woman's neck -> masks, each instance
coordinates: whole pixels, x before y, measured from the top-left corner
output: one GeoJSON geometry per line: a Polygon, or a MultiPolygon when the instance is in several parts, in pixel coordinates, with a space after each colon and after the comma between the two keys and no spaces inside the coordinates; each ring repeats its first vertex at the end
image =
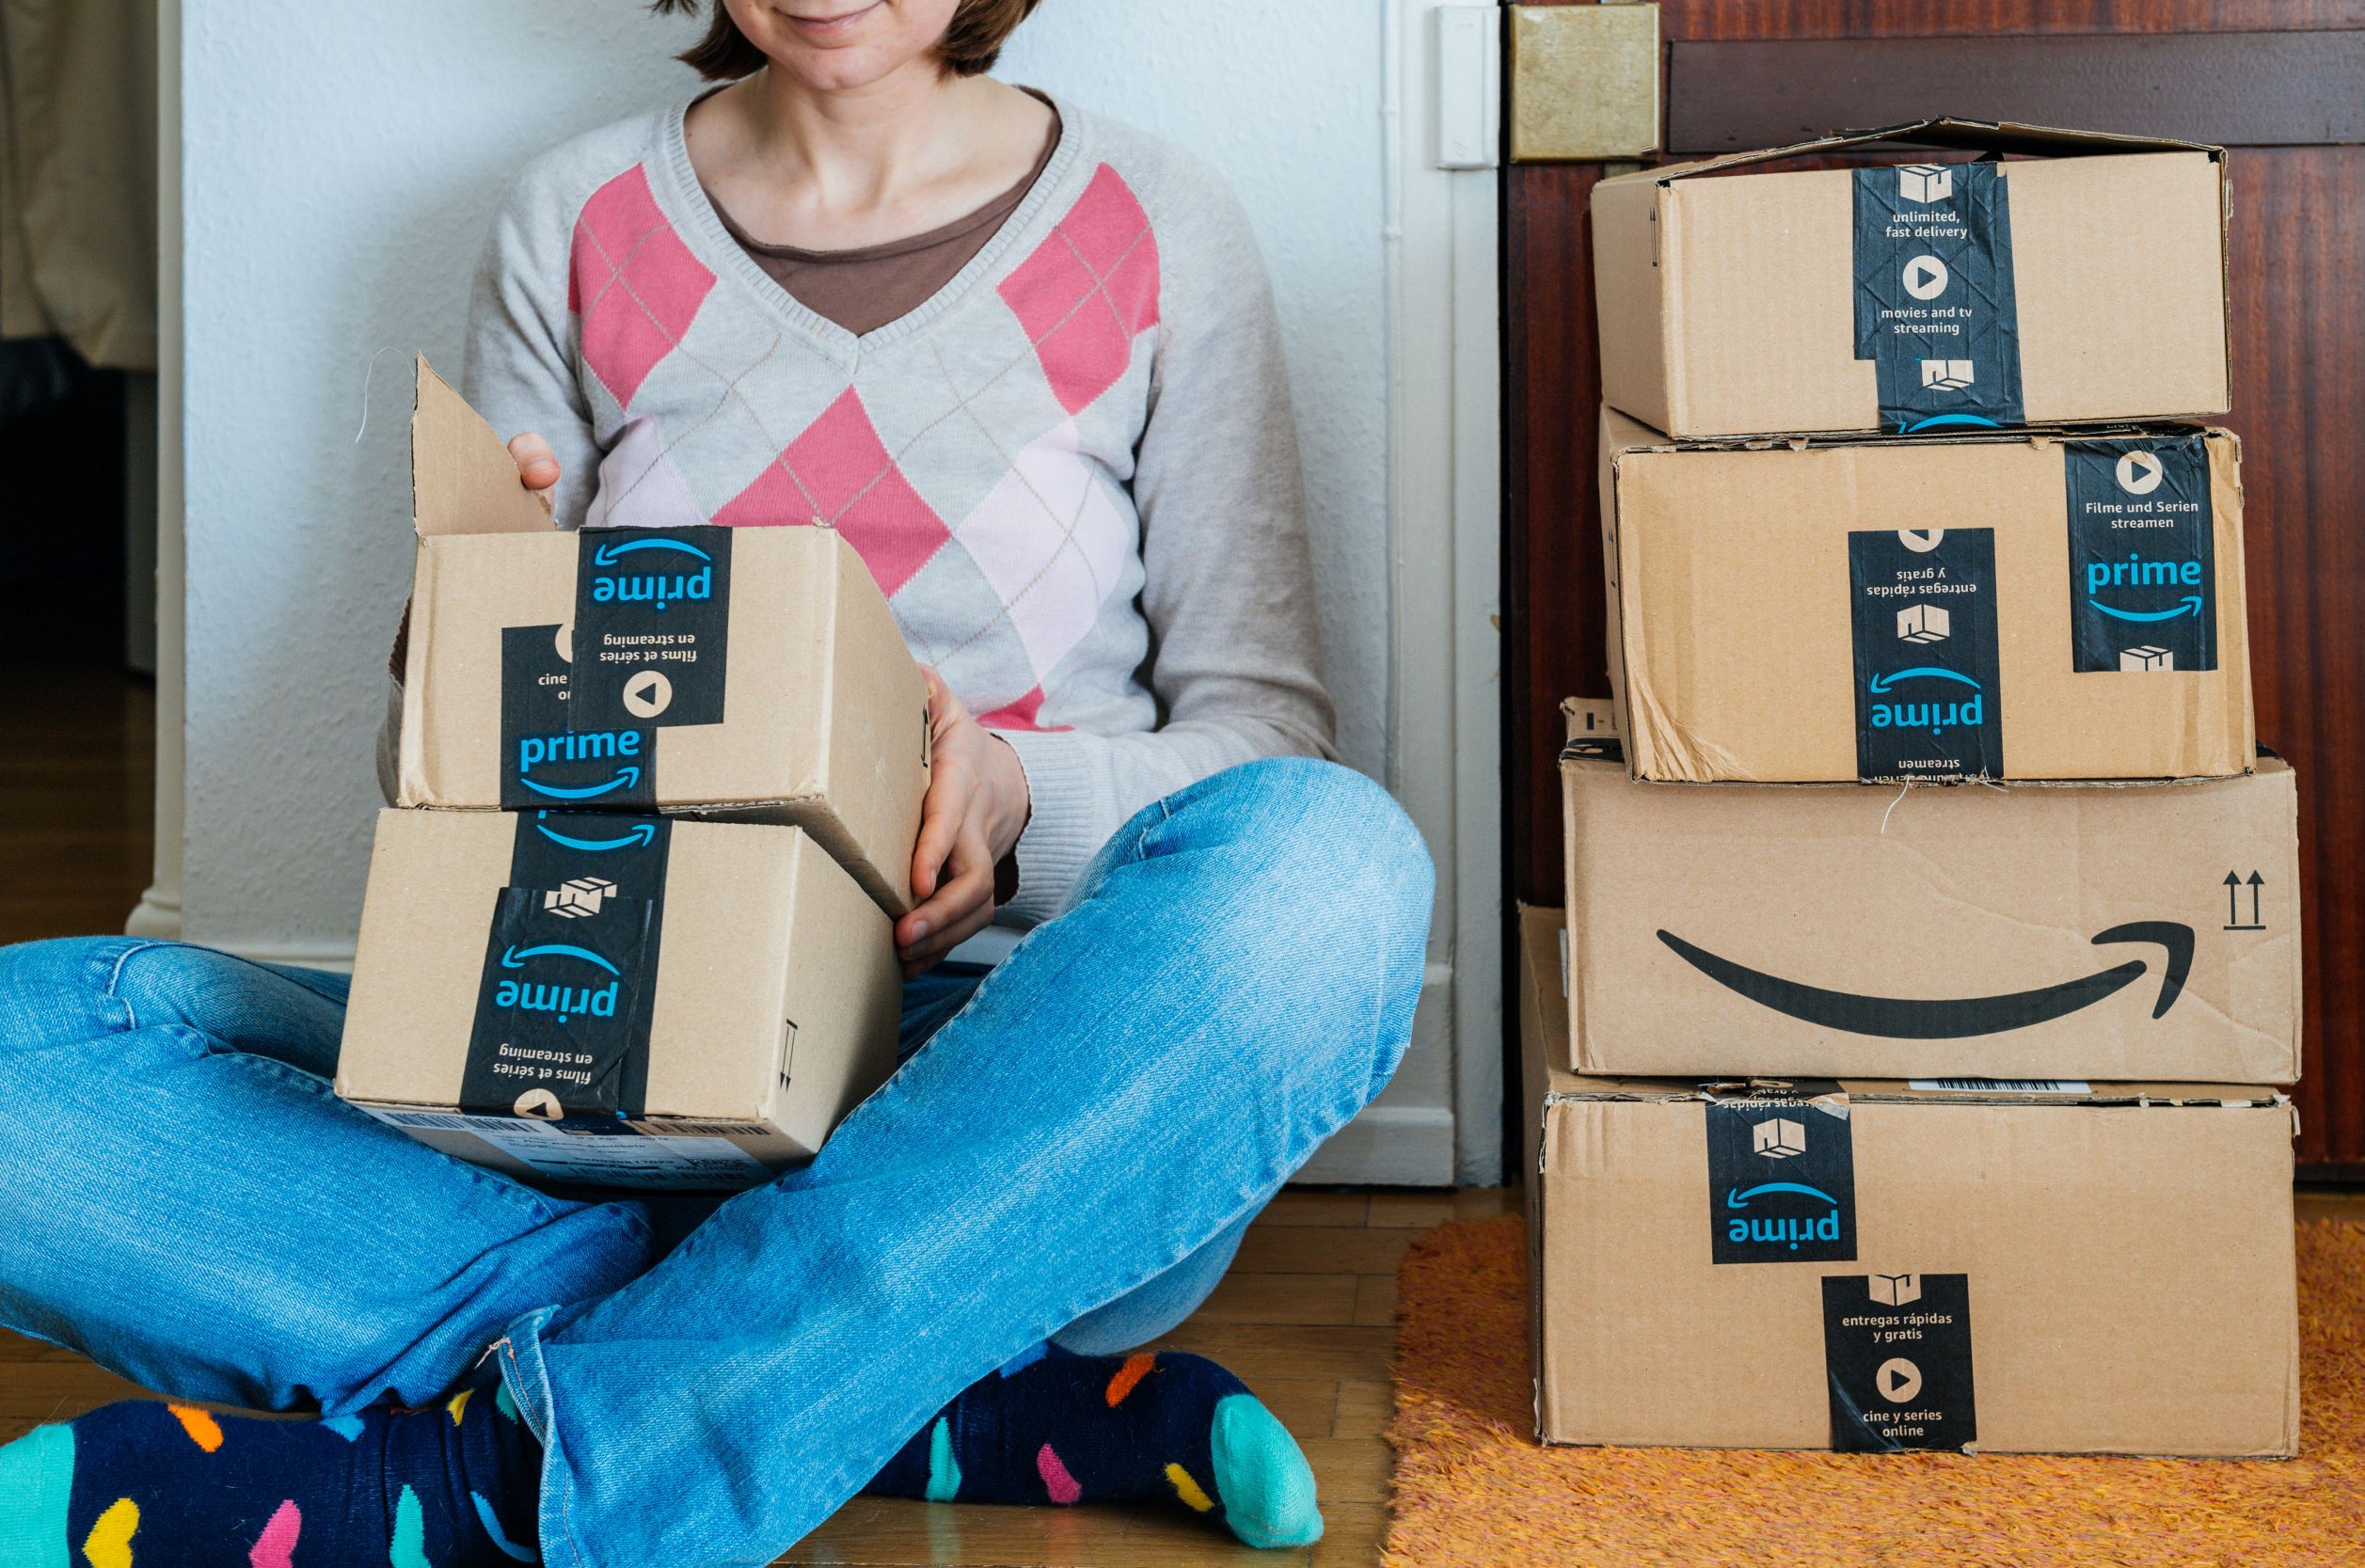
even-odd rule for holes
{"type": "Polygon", "coordinates": [[[956,221],[1008,189],[1031,168],[1049,129],[1049,112],[1039,101],[989,78],[945,77],[931,62],[920,61],[860,88],[823,92],[774,71],[762,71],[696,104],[687,127],[692,162],[702,182],[735,220],[762,240],[817,249],[849,248],[902,239],[956,221]]]}

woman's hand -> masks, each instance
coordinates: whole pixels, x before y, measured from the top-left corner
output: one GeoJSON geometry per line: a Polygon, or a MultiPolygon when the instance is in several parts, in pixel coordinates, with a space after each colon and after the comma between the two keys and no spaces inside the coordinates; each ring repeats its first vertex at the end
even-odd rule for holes
{"type": "Polygon", "coordinates": [[[924,902],[896,924],[896,940],[907,980],[933,967],[944,955],[989,924],[993,914],[996,867],[1013,849],[1027,822],[1032,805],[1025,775],[1013,748],[980,726],[933,669],[924,666],[931,720],[932,772],[912,868],[912,889],[924,902]]]}
{"type": "Polygon", "coordinates": [[[549,443],[536,432],[520,433],[509,441],[508,450],[518,467],[522,484],[549,509],[551,502],[550,493],[561,478],[561,467],[549,443]]]}

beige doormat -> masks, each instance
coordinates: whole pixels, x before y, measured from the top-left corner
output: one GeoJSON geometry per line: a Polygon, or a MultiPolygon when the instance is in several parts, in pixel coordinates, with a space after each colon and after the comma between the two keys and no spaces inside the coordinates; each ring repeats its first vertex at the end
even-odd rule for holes
{"type": "Polygon", "coordinates": [[[1878,1456],[1665,1449],[1544,1449],[1534,1441],[1526,1321],[1524,1220],[1513,1215],[1443,1226],[1414,1243],[1400,1273],[1394,1514],[1386,1560],[1397,1568],[1627,1568],[1631,1565],[1881,1564],[1906,1568],[2132,1568],[2365,1565],[2365,1224],[2319,1222],[2298,1227],[2302,1348],[2302,1457],[2286,1463],[1946,1455],[1878,1456]]]}

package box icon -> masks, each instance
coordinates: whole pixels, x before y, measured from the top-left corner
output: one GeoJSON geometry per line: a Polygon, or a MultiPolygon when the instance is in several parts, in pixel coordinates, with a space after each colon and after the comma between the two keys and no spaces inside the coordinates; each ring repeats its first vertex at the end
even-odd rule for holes
{"type": "Polygon", "coordinates": [[[1922,1293],[1919,1275],[1873,1275],[1868,1278],[1868,1292],[1873,1302],[1893,1307],[1902,1307],[1919,1301],[1922,1293]]]}
{"type": "Polygon", "coordinates": [[[1908,165],[1897,167],[1899,195],[1905,199],[1922,203],[1931,203],[1948,198],[1953,193],[1952,170],[1944,166],[1908,165]]]}
{"type": "Polygon", "coordinates": [[[1800,1122],[1777,1117],[1754,1124],[1753,1131],[1753,1148],[1757,1154],[1773,1159],[1783,1159],[1802,1155],[1805,1152],[1804,1128],[1800,1122]]]}
{"type": "Polygon", "coordinates": [[[568,918],[588,918],[598,914],[606,898],[618,891],[615,884],[601,879],[587,877],[572,880],[545,895],[544,907],[553,913],[568,918]]]}
{"type": "Polygon", "coordinates": [[[1960,390],[1972,387],[1976,379],[1974,365],[1971,360],[1950,359],[1924,359],[1920,365],[1921,385],[1925,388],[1960,390]]]}
{"type": "Polygon", "coordinates": [[[2173,669],[2173,656],[2171,650],[2154,645],[2144,645],[2122,650],[2120,654],[2119,668],[2124,672],[2167,671],[2173,669]]]}
{"type": "Polygon", "coordinates": [[[1929,604],[1916,604],[1899,611],[1897,619],[1897,635],[1900,640],[1916,644],[1926,644],[1946,640],[1950,634],[1950,614],[1944,608],[1929,604]]]}

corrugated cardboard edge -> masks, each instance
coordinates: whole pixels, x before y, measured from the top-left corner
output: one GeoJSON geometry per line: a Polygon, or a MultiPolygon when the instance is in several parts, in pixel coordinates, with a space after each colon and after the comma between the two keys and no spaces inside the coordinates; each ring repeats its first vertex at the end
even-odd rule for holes
{"type": "Polygon", "coordinates": [[[551,531],[556,527],[548,511],[520,482],[518,467],[497,432],[454,390],[436,374],[423,356],[418,356],[411,433],[414,530],[422,538],[459,534],[551,531]]]}
{"type": "Polygon", "coordinates": [[[1947,117],[1938,117],[1880,128],[1838,130],[1823,136],[1773,148],[1745,150],[1681,164],[1662,166],[1616,176],[1601,182],[1645,182],[1660,185],[1735,168],[1790,160],[1873,143],[1899,143],[1948,149],[2053,156],[2163,151],[2199,151],[2223,164],[2226,150],[2214,144],[2002,121],[1987,121],[1947,117]]]}

